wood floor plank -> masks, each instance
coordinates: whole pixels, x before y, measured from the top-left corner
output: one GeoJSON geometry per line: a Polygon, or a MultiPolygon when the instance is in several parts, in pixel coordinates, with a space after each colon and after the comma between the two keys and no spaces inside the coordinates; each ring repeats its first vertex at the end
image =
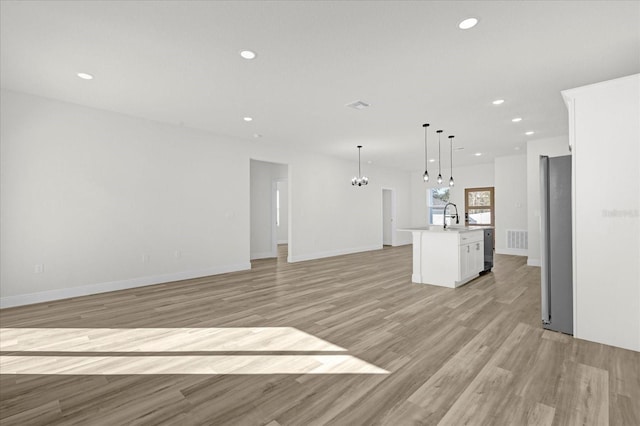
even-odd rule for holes
{"type": "Polygon", "coordinates": [[[448,360],[445,364],[408,398],[409,401],[431,412],[437,409],[445,413],[458,398],[472,380],[486,364],[489,359],[500,345],[508,332],[503,323],[508,315],[504,313],[495,318],[493,322],[464,346],[464,347],[448,360]]]}
{"type": "Polygon", "coordinates": [[[569,406],[574,407],[569,413],[566,425],[598,425],[607,424],[609,420],[609,401],[608,378],[608,372],[604,370],[578,363],[576,371],[574,391],[569,406]]]}
{"type": "Polygon", "coordinates": [[[0,360],[8,367],[0,373],[0,425],[101,425],[128,424],[297,426],[302,425],[546,425],[588,424],[625,426],[640,425],[640,353],[576,339],[540,328],[540,269],[527,265],[524,257],[496,255],[493,271],[457,289],[411,283],[411,245],[291,264],[286,262],[286,246],[279,246],[279,258],[253,261],[251,270],[0,310],[0,360]],[[230,374],[186,374],[195,368],[217,364],[230,374]],[[356,365],[371,365],[385,374],[364,374],[356,365]],[[96,365],[122,374],[89,374],[96,365]],[[309,374],[297,367],[316,368],[316,374],[309,374]],[[280,374],[284,365],[291,374],[280,374]],[[12,369],[22,374],[6,374],[12,369]]]}
{"type": "Polygon", "coordinates": [[[479,373],[438,423],[438,425],[494,424],[493,418],[498,412],[496,409],[503,400],[501,396],[503,390],[509,386],[513,376],[511,372],[492,365],[488,365],[479,373]]]}

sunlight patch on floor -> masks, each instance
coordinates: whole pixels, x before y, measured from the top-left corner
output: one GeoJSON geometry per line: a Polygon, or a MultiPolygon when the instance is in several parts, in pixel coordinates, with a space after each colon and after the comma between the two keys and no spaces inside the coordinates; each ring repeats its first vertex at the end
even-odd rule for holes
{"type": "Polygon", "coordinates": [[[11,351],[118,352],[150,352],[157,351],[168,352],[177,351],[181,352],[192,351],[345,351],[347,350],[292,327],[214,327],[206,328],[0,328],[0,351],[11,351]]]}
{"type": "Polygon", "coordinates": [[[212,374],[389,374],[386,370],[347,354],[333,354],[347,350],[295,328],[289,327],[239,327],[235,328],[132,328],[128,329],[88,328],[0,328],[0,373],[5,374],[86,375],[212,374]],[[263,352],[285,352],[281,354],[267,354],[263,352]],[[302,352],[293,355],[286,352],[302,352]],[[243,352],[236,355],[228,352],[243,352]],[[208,352],[202,354],[192,352],[208,352]]]}
{"type": "Polygon", "coordinates": [[[138,375],[181,374],[225,374],[230,375],[249,374],[253,375],[262,374],[388,374],[388,371],[349,355],[213,355],[195,356],[191,355],[157,356],[39,356],[0,356],[0,371],[4,374],[82,375],[138,375]]]}

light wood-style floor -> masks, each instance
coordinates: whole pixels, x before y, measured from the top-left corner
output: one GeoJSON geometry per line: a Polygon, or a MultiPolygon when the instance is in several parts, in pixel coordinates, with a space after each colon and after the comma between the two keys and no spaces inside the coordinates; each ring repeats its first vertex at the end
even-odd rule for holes
{"type": "Polygon", "coordinates": [[[0,425],[104,424],[245,425],[526,425],[640,425],[640,353],[584,341],[540,328],[539,269],[527,266],[523,257],[497,255],[494,270],[457,290],[411,283],[411,246],[406,246],[287,265],[284,257],[253,262],[253,270],[16,308],[0,310],[4,364],[0,384],[0,425]]]}

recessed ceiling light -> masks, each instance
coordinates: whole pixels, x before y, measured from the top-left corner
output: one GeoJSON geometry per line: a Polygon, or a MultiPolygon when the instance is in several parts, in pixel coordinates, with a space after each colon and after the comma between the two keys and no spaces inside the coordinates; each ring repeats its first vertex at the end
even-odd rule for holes
{"type": "Polygon", "coordinates": [[[460,22],[458,25],[459,28],[464,30],[472,28],[478,23],[478,19],[476,18],[467,18],[460,22]]]}
{"type": "Polygon", "coordinates": [[[522,118],[520,117],[515,117],[517,118],[513,118],[512,121],[513,122],[518,122],[522,121],[522,118]]]}
{"type": "Polygon", "coordinates": [[[256,54],[256,53],[250,50],[244,50],[240,51],[240,56],[245,59],[250,60],[255,59],[257,55],[256,54]]]}
{"type": "Polygon", "coordinates": [[[432,158],[428,160],[430,161],[428,162],[432,163],[436,161],[434,160],[436,159],[432,158]]]}
{"type": "Polygon", "coordinates": [[[534,131],[527,131],[525,134],[529,136],[529,135],[533,135],[534,133],[534,131]]]}
{"type": "Polygon", "coordinates": [[[477,152],[473,155],[477,156],[481,156],[483,154],[479,152],[477,152]]]}
{"type": "Polygon", "coordinates": [[[251,117],[247,117],[249,116],[245,117],[242,119],[246,122],[250,122],[254,119],[251,117]]]}
{"type": "Polygon", "coordinates": [[[503,99],[498,99],[491,102],[495,105],[499,105],[505,102],[504,101],[503,99]]]}
{"type": "Polygon", "coordinates": [[[91,80],[95,77],[92,75],[87,73],[79,72],[81,73],[77,73],[77,77],[78,77],[85,80],[91,80]]]}

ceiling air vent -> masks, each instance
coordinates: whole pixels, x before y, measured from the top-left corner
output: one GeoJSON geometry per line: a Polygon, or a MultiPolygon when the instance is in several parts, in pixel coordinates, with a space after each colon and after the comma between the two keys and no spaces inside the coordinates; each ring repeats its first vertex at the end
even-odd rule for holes
{"type": "Polygon", "coordinates": [[[356,101],[346,105],[348,107],[353,108],[358,110],[362,110],[370,106],[371,105],[367,103],[362,101],[356,101]]]}

